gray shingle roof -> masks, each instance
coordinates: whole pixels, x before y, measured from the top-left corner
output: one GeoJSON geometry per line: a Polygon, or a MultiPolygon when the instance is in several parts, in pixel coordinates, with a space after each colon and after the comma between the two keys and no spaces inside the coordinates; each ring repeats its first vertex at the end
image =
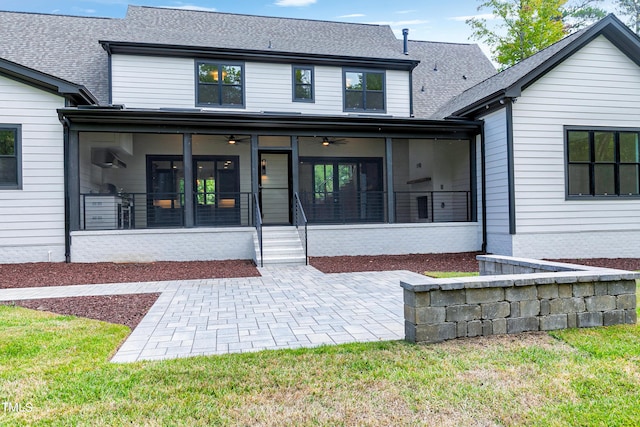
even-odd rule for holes
{"type": "Polygon", "coordinates": [[[581,31],[567,37],[509,68],[487,79],[459,94],[444,105],[430,116],[434,119],[441,119],[449,116],[457,112],[462,109],[502,91],[518,81],[548,60],[577,38],[583,32],[581,31]]]}
{"type": "Polygon", "coordinates": [[[375,25],[270,17],[198,11],[130,6],[126,18],[126,31],[114,36],[110,41],[167,44],[269,51],[397,59],[406,59],[391,28],[385,25],[375,25]]]}
{"type": "Polygon", "coordinates": [[[389,26],[268,17],[133,6],[129,6],[126,18],[95,18],[11,12],[0,12],[0,57],[85,87],[103,104],[108,103],[108,56],[97,41],[106,41],[223,48],[300,54],[333,55],[396,60],[421,60],[421,64],[414,70],[414,112],[417,117],[427,117],[451,97],[495,72],[488,60],[475,45],[423,42],[409,42],[409,55],[403,55],[402,41],[397,39],[389,26]],[[438,72],[432,71],[436,63],[438,72]]]}
{"type": "Polygon", "coordinates": [[[99,37],[114,33],[119,20],[25,13],[0,12],[0,57],[47,74],[84,86],[97,98],[102,102],[108,101],[108,71],[107,56],[97,41],[99,37]]]}
{"type": "Polygon", "coordinates": [[[420,118],[428,118],[439,108],[457,94],[496,74],[496,70],[490,61],[475,44],[462,44],[416,41],[409,41],[409,58],[417,59],[422,62],[413,70],[413,90],[414,116],[420,118]]]}

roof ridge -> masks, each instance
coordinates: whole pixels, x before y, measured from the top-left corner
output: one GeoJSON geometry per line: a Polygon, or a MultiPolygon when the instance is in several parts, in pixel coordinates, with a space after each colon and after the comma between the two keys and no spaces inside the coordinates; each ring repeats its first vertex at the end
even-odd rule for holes
{"type": "Polygon", "coordinates": [[[87,16],[79,15],[63,14],[53,13],[39,12],[17,11],[4,10],[0,10],[0,13],[7,13],[23,15],[38,15],[47,16],[64,17],[85,19],[100,20],[123,20],[123,18],[112,17],[96,16],[87,16]]]}
{"type": "MultiPolygon", "coordinates": [[[[409,39],[408,42],[413,43],[419,43],[440,44],[452,45],[471,46],[480,46],[476,43],[452,42],[439,41],[423,40],[415,40],[409,39]]],[[[397,39],[400,40],[401,42],[401,39],[397,39]]]]}
{"type": "Polygon", "coordinates": [[[385,28],[385,27],[391,29],[391,25],[385,24],[359,23],[340,21],[334,21],[323,19],[296,18],[276,16],[260,15],[244,13],[237,13],[201,10],[170,7],[145,6],[133,5],[128,5],[128,9],[141,8],[160,10],[170,10],[188,13],[198,13],[213,14],[235,16],[242,16],[252,18],[262,18],[278,20],[283,20],[307,22],[313,22],[334,24],[347,25],[352,25],[376,27],[385,28]]]}

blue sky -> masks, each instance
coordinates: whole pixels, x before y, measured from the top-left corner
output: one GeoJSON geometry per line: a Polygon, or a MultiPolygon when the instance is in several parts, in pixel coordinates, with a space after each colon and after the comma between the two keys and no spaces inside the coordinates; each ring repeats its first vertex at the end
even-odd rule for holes
{"type": "MultiPolygon", "coordinates": [[[[106,17],[124,17],[128,4],[195,9],[199,10],[311,19],[364,23],[389,24],[400,38],[402,28],[410,28],[410,39],[451,42],[477,42],[469,39],[470,31],[465,21],[469,17],[487,12],[476,10],[481,1],[477,0],[339,0],[191,0],[184,1],[162,0],[0,0],[0,10],[106,17]]],[[[611,5],[614,0],[606,0],[603,6],[610,11],[615,11],[611,5]]]]}

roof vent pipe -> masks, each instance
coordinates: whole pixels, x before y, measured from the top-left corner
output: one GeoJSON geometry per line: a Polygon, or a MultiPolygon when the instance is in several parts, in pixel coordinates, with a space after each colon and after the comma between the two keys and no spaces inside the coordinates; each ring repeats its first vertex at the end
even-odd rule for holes
{"type": "Polygon", "coordinates": [[[408,28],[404,28],[403,30],[402,28],[403,40],[403,52],[406,56],[407,55],[409,54],[408,49],[408,38],[409,30],[408,28]]]}

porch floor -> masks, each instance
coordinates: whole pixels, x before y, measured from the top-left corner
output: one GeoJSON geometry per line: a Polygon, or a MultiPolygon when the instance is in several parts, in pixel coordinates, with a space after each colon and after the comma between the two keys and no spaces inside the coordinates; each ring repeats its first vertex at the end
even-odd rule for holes
{"type": "Polygon", "coordinates": [[[398,282],[420,275],[406,271],[398,271],[325,274],[310,266],[294,267],[260,267],[261,277],[70,286],[0,290],[0,301],[77,296],[152,293],[160,292],[161,296],[114,356],[112,362],[127,362],[277,349],[307,347],[329,344],[404,339],[403,294],[398,282]]]}

